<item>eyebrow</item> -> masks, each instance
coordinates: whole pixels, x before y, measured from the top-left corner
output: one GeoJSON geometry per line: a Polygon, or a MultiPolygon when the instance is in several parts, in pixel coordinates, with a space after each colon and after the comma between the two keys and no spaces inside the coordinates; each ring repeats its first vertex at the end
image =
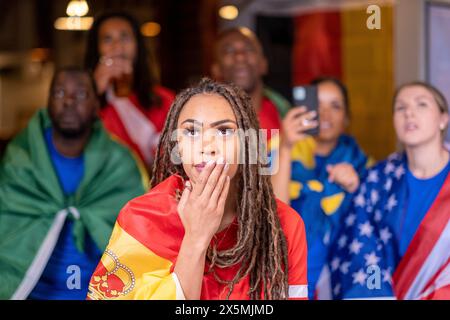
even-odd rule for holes
{"type": "MultiPolygon", "coordinates": [[[[220,125],[226,123],[230,122],[236,124],[236,122],[232,120],[228,119],[223,119],[225,120],[221,120],[211,123],[210,125],[211,127],[215,127],[220,125]]],[[[193,123],[194,125],[203,126],[203,123],[193,119],[187,119],[181,123],[181,125],[188,122],[189,123],[193,123]]]]}
{"type": "Polygon", "coordinates": [[[415,97],[415,100],[426,99],[428,99],[429,101],[430,97],[429,96],[422,94],[423,95],[419,95],[415,97]]]}
{"type": "MultiPolygon", "coordinates": [[[[427,99],[425,100],[430,100],[431,97],[430,97],[426,95],[422,94],[417,96],[416,96],[413,98],[415,101],[420,100],[427,99]]],[[[397,98],[395,102],[395,103],[399,102],[402,103],[406,102],[404,100],[397,98]]]]}
{"type": "MultiPolygon", "coordinates": [[[[80,82],[75,84],[74,86],[75,90],[85,89],[89,91],[91,85],[80,82]]],[[[66,89],[66,85],[64,84],[55,84],[52,88],[52,90],[59,89],[66,89]]]]}

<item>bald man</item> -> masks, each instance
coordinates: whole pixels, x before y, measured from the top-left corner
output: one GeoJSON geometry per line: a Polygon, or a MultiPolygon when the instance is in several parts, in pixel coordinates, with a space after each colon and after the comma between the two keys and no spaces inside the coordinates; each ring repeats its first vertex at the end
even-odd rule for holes
{"type": "Polygon", "coordinates": [[[251,97],[253,105],[259,117],[261,129],[268,129],[268,140],[271,136],[270,129],[280,129],[281,125],[281,118],[286,114],[290,107],[289,102],[279,94],[264,86],[263,77],[268,72],[268,62],[264,55],[262,47],[257,37],[249,28],[242,27],[225,30],[219,34],[215,44],[215,49],[214,62],[211,68],[212,76],[218,80],[229,83],[233,83],[241,87],[251,97]]]}

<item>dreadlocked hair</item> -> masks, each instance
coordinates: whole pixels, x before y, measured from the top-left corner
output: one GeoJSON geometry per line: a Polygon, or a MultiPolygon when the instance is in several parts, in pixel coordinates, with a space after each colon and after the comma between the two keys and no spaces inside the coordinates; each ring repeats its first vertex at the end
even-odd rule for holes
{"type": "MultiPolygon", "coordinates": [[[[206,253],[210,264],[209,272],[213,272],[217,281],[227,285],[229,289],[227,299],[229,298],[235,284],[245,277],[249,277],[250,284],[249,297],[254,300],[265,299],[288,299],[288,271],[287,242],[277,214],[277,206],[269,175],[258,174],[262,164],[258,161],[254,164],[249,163],[251,144],[250,138],[246,134],[241,141],[241,151],[245,159],[239,166],[237,176],[237,188],[241,192],[236,204],[238,228],[236,245],[229,249],[218,251],[216,245],[211,245],[206,253]],[[239,269],[231,280],[220,279],[214,271],[213,267],[225,268],[240,264],[239,269]]],[[[249,98],[243,91],[233,84],[223,84],[204,78],[195,86],[187,89],[178,94],[169,111],[157,150],[150,187],[154,187],[170,176],[176,174],[188,179],[181,164],[174,164],[171,158],[171,151],[176,149],[176,139],[170,136],[176,131],[179,115],[184,105],[194,96],[200,94],[216,94],[226,99],[236,116],[238,128],[245,131],[253,129],[259,132],[259,126],[256,114],[249,98]]],[[[265,143],[259,143],[262,139],[258,136],[257,144],[258,152],[265,152],[265,143]]]]}

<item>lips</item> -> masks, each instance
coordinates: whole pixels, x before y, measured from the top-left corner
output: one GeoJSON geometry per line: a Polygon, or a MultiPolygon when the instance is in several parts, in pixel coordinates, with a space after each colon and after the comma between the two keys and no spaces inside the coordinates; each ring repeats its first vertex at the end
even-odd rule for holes
{"type": "Polygon", "coordinates": [[[61,115],[60,118],[62,119],[73,120],[78,118],[76,114],[72,113],[65,113],[61,115]]]}
{"type": "Polygon", "coordinates": [[[233,75],[236,77],[240,78],[244,77],[248,77],[250,73],[249,68],[245,66],[239,66],[241,67],[237,67],[233,68],[233,75]]]}
{"type": "Polygon", "coordinates": [[[65,112],[59,115],[61,116],[57,117],[59,118],[60,122],[65,123],[77,123],[79,122],[79,118],[77,114],[73,112],[65,112]]]}
{"type": "Polygon", "coordinates": [[[418,126],[414,123],[406,123],[405,128],[404,126],[405,130],[405,131],[409,132],[414,131],[418,129],[418,126]]]}
{"type": "Polygon", "coordinates": [[[205,167],[207,163],[208,162],[202,162],[202,163],[194,165],[195,169],[199,172],[201,172],[205,167]]]}
{"type": "Polygon", "coordinates": [[[331,128],[332,127],[330,122],[325,121],[321,121],[323,122],[320,122],[320,129],[326,130],[331,128]]]}

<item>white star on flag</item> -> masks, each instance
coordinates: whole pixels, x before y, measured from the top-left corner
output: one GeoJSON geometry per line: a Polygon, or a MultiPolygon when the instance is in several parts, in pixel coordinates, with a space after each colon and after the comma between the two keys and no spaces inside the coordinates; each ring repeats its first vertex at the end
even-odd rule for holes
{"type": "Polygon", "coordinates": [[[345,220],[345,225],[346,223],[347,227],[349,227],[353,226],[356,219],[356,215],[352,213],[352,214],[349,215],[345,220]]]}
{"type": "Polygon", "coordinates": [[[392,236],[392,235],[389,231],[389,229],[390,228],[386,227],[380,230],[380,239],[385,243],[383,244],[387,244],[389,240],[392,236]]]}
{"type": "Polygon", "coordinates": [[[371,237],[373,230],[373,226],[369,223],[371,222],[367,221],[365,223],[357,225],[360,231],[360,236],[364,236],[371,237]]]}
{"type": "Polygon", "coordinates": [[[366,254],[365,253],[364,258],[366,261],[366,266],[377,265],[379,264],[380,258],[377,256],[376,255],[374,251],[373,250],[370,254],[366,254]]]}
{"type": "Polygon", "coordinates": [[[390,173],[395,171],[395,165],[393,163],[389,162],[388,161],[384,169],[384,172],[386,175],[390,173]]]}
{"type": "Polygon", "coordinates": [[[376,222],[380,222],[382,219],[382,214],[380,210],[377,210],[376,212],[375,210],[374,219],[376,222]]]}
{"type": "Polygon", "coordinates": [[[383,279],[383,283],[384,282],[392,283],[392,278],[390,269],[392,268],[388,268],[387,270],[382,270],[383,279]]]}
{"type": "Polygon", "coordinates": [[[385,184],[384,185],[384,190],[388,192],[391,190],[392,184],[392,179],[390,178],[388,179],[387,179],[385,184]]]}
{"type": "Polygon", "coordinates": [[[390,155],[389,154],[388,160],[399,160],[400,156],[398,153],[394,153],[390,155]]]}
{"type": "Polygon", "coordinates": [[[403,166],[399,166],[395,171],[395,176],[397,179],[397,180],[401,178],[401,177],[405,172],[404,168],[403,166]]]}
{"type": "Polygon", "coordinates": [[[342,285],[338,284],[334,287],[333,292],[335,296],[339,295],[341,286],[342,285]]]}
{"type": "Polygon", "coordinates": [[[331,236],[329,231],[324,235],[323,242],[326,246],[327,245],[330,243],[330,238],[331,236]]]}
{"type": "Polygon", "coordinates": [[[379,198],[379,196],[378,191],[374,189],[374,190],[371,191],[371,199],[372,205],[374,205],[378,202],[379,198]]]}
{"type": "Polygon", "coordinates": [[[360,188],[360,193],[363,194],[367,191],[367,188],[365,183],[363,183],[360,188]]]}
{"type": "Polygon", "coordinates": [[[331,265],[332,271],[334,271],[338,269],[340,264],[340,259],[337,257],[336,257],[332,260],[331,265]]]}
{"type": "Polygon", "coordinates": [[[340,268],[339,268],[342,274],[347,274],[349,272],[349,268],[351,264],[350,262],[345,262],[341,264],[340,268]]]}
{"type": "Polygon", "coordinates": [[[359,254],[360,251],[363,246],[363,243],[360,242],[356,239],[354,239],[350,245],[349,248],[350,253],[359,254]]]}
{"type": "Polygon", "coordinates": [[[392,211],[393,208],[397,205],[397,201],[394,194],[392,194],[389,198],[387,203],[386,206],[386,207],[388,211],[392,211]]]}
{"type": "Polygon", "coordinates": [[[378,178],[378,172],[374,170],[373,170],[371,171],[370,171],[367,178],[367,182],[377,183],[379,179],[378,178]]]}
{"type": "Polygon", "coordinates": [[[365,199],[362,193],[359,193],[355,198],[354,202],[357,207],[364,207],[365,203],[365,199]]]}
{"type": "Polygon", "coordinates": [[[352,274],[353,278],[353,284],[359,283],[360,285],[364,285],[367,277],[367,274],[361,269],[357,272],[352,274]]]}
{"type": "Polygon", "coordinates": [[[347,242],[347,236],[343,235],[339,238],[338,243],[338,245],[341,250],[346,244],[347,242]]]}

